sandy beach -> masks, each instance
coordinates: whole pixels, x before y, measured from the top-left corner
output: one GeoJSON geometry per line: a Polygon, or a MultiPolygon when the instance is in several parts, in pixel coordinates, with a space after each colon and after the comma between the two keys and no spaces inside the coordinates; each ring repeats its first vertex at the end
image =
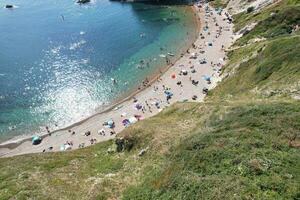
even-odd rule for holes
{"type": "MultiPolygon", "coordinates": [[[[157,78],[152,81],[144,80],[145,89],[141,89],[132,96],[122,101],[113,108],[101,113],[92,116],[69,127],[56,131],[48,130],[50,134],[42,135],[43,141],[37,145],[32,145],[31,138],[19,141],[13,139],[0,144],[0,157],[6,157],[24,154],[58,151],[63,151],[81,148],[114,138],[116,135],[127,127],[139,121],[154,115],[176,102],[188,101],[195,102],[199,102],[203,101],[206,91],[212,89],[221,79],[219,75],[220,71],[226,62],[225,50],[232,44],[234,39],[233,26],[228,20],[225,10],[219,12],[213,9],[206,4],[200,6],[194,4],[194,10],[198,17],[201,25],[198,37],[192,47],[170,67],[157,78]]],[[[173,56],[174,55],[166,55],[166,59],[173,56]]]]}

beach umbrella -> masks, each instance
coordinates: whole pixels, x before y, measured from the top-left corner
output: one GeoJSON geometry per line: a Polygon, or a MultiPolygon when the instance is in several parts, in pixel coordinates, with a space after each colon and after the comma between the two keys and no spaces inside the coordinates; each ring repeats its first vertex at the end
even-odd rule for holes
{"type": "Polygon", "coordinates": [[[37,145],[41,143],[42,139],[40,136],[33,136],[32,140],[32,144],[35,145],[37,145]]]}

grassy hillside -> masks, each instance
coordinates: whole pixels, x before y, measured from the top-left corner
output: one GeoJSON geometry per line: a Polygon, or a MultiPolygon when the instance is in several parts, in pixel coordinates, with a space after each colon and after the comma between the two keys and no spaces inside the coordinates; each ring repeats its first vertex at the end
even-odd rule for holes
{"type": "Polygon", "coordinates": [[[251,13],[245,12],[241,13],[234,16],[235,30],[237,31],[248,25],[253,23],[257,23],[256,27],[235,43],[237,45],[243,45],[247,43],[250,39],[259,38],[265,38],[270,39],[275,38],[279,36],[287,36],[291,34],[295,34],[299,35],[300,31],[294,31],[295,27],[300,24],[300,0],[284,0],[272,5],[265,9],[260,12],[249,12],[251,13]]]}
{"type": "Polygon", "coordinates": [[[62,153],[51,153],[28,155],[0,159],[0,199],[144,199],[296,199],[300,199],[300,100],[300,36],[296,26],[299,22],[299,10],[300,2],[296,0],[286,0],[262,10],[258,13],[243,13],[234,17],[237,31],[255,21],[257,25],[235,43],[233,50],[228,53],[230,61],[223,71],[225,78],[207,97],[205,103],[177,103],[156,116],[136,124],[122,132],[119,137],[124,138],[125,144],[122,152],[117,152],[115,141],[109,141],[83,149],[62,153]],[[138,155],[142,149],[147,150],[143,156],[138,155]],[[265,39],[253,41],[257,38],[265,39]]]}
{"type": "MultiPolygon", "coordinates": [[[[230,104],[222,105],[202,105],[213,111],[209,118],[201,127],[193,130],[191,134],[177,145],[172,146],[164,158],[165,160],[159,169],[155,170],[145,177],[142,183],[137,186],[131,186],[125,192],[124,199],[223,199],[296,199],[300,197],[299,188],[299,173],[300,169],[299,150],[290,144],[290,140],[295,137],[300,128],[300,103],[279,103],[270,103],[234,105],[230,104]]],[[[198,109],[202,106],[197,105],[198,109]]]]}

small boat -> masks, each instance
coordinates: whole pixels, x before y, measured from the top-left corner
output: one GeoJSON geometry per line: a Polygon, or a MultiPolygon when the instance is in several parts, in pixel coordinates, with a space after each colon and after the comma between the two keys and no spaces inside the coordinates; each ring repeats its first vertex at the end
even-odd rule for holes
{"type": "Polygon", "coordinates": [[[175,54],[168,52],[170,53],[166,53],[170,56],[175,56],[175,54]]]}
{"type": "Polygon", "coordinates": [[[8,3],[5,7],[5,8],[10,9],[14,7],[13,5],[9,4],[8,3]]]}
{"type": "Polygon", "coordinates": [[[166,55],[162,54],[160,54],[159,57],[164,58],[166,58],[166,55]]]}
{"type": "Polygon", "coordinates": [[[90,2],[90,0],[78,0],[77,3],[80,4],[85,4],[90,2]]]}

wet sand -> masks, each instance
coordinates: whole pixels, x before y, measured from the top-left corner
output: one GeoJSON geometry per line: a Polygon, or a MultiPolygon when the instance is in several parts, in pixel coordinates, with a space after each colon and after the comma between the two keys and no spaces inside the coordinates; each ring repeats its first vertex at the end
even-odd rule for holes
{"type": "Polygon", "coordinates": [[[56,151],[60,151],[62,148],[75,149],[88,146],[96,143],[114,138],[116,134],[122,131],[125,127],[122,122],[126,123],[144,119],[152,116],[176,102],[184,101],[201,102],[204,98],[203,88],[212,89],[220,81],[219,72],[226,62],[225,51],[233,42],[232,24],[228,23],[224,10],[220,15],[212,9],[205,11],[205,5],[201,9],[194,5],[194,10],[197,14],[201,24],[201,29],[197,38],[193,46],[172,65],[170,64],[166,71],[148,81],[145,81],[144,87],[139,90],[104,112],[96,114],[82,121],[60,130],[54,131],[42,136],[44,140],[38,145],[32,145],[31,138],[19,140],[21,141],[11,140],[0,144],[0,156],[11,156],[32,153],[56,151]],[[111,120],[115,123],[114,129],[103,125],[103,123],[111,120]],[[167,100],[167,95],[171,98],[167,100]]]}

